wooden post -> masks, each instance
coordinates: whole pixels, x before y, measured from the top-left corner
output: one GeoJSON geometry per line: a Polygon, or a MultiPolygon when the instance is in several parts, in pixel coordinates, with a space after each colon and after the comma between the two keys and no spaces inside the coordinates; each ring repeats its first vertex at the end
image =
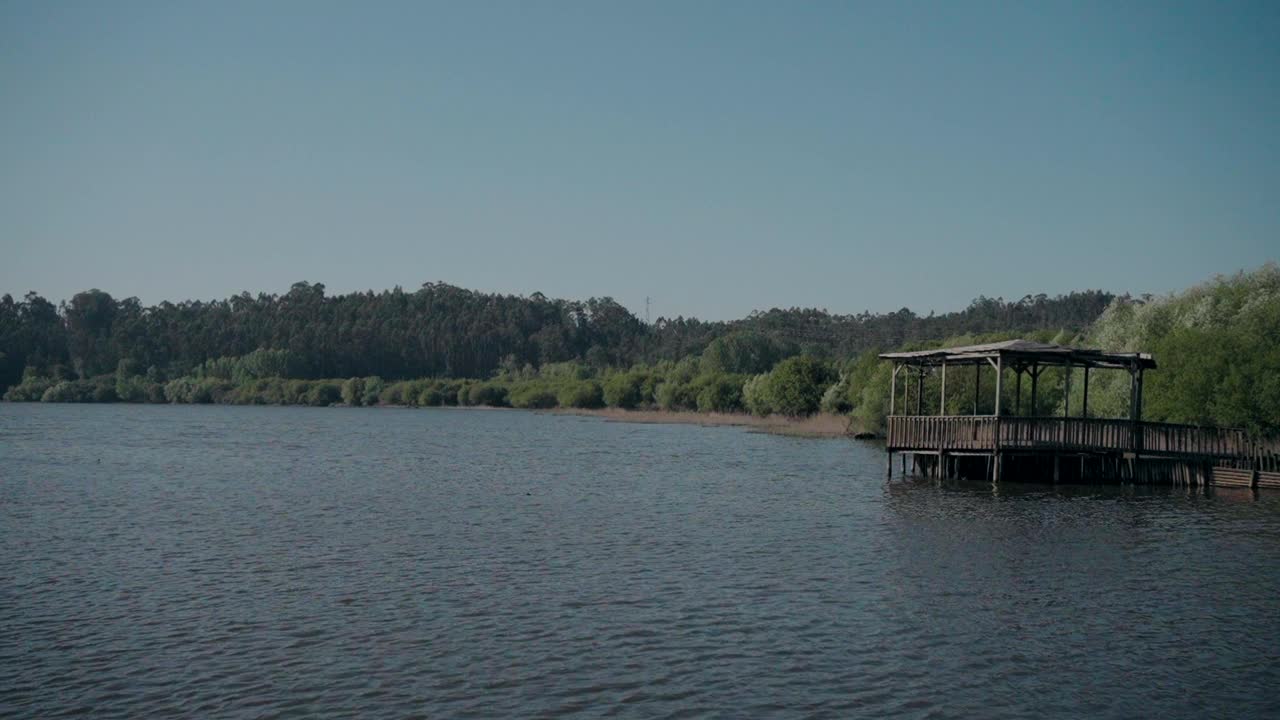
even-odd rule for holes
{"type": "Polygon", "coordinates": [[[996,376],[994,410],[993,443],[992,478],[994,483],[1000,481],[1000,472],[1002,457],[1000,451],[1001,419],[1000,421],[1003,368],[1003,356],[998,354],[995,365],[996,376]]]}
{"type": "Polygon", "coordinates": [[[1139,411],[1137,381],[1137,370],[1131,370],[1131,385],[1130,408],[1130,419],[1137,423],[1139,416],[1139,411]]]}
{"type": "Polygon", "coordinates": [[[1141,422],[1143,413],[1143,368],[1139,367],[1137,374],[1136,415],[1135,417],[1136,421],[1141,422]]]}
{"type": "Polygon", "coordinates": [[[1087,419],[1088,417],[1089,380],[1089,375],[1090,367],[1086,364],[1084,368],[1083,385],[1082,417],[1087,419]]]}
{"type": "Polygon", "coordinates": [[[901,364],[894,363],[892,376],[891,379],[891,389],[889,415],[894,416],[896,408],[896,379],[901,368],[901,364]]]}
{"type": "Polygon", "coordinates": [[[1033,417],[1037,415],[1037,399],[1039,368],[1038,364],[1034,364],[1029,372],[1032,380],[1031,395],[1031,400],[1030,415],[1033,417]]]}
{"type": "Polygon", "coordinates": [[[1139,433],[1139,413],[1138,408],[1139,404],[1138,393],[1138,373],[1136,363],[1129,368],[1131,378],[1130,399],[1129,408],[1131,424],[1130,429],[1130,449],[1136,454],[1139,450],[1138,443],[1139,433]]]}
{"type": "Polygon", "coordinates": [[[941,385],[939,410],[938,415],[942,416],[946,414],[945,410],[946,388],[946,377],[947,365],[944,359],[941,368],[941,385]]]}
{"type": "Polygon", "coordinates": [[[998,355],[996,363],[996,381],[994,410],[994,414],[998,417],[1001,413],[1001,403],[1002,381],[1003,371],[1002,356],[998,355]]]}
{"type": "Polygon", "coordinates": [[[886,478],[891,480],[892,476],[892,468],[893,452],[888,450],[887,455],[887,459],[886,478]]]}

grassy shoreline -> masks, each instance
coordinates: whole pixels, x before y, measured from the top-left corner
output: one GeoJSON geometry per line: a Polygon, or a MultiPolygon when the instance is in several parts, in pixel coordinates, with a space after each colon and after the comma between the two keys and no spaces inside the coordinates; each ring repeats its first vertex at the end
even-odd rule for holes
{"type": "Polygon", "coordinates": [[[741,427],[753,432],[763,432],[785,436],[815,438],[836,438],[851,437],[849,416],[824,413],[795,418],[777,415],[762,417],[741,413],[709,413],[654,410],[628,410],[613,408],[590,409],[576,408],[559,408],[541,411],[553,414],[576,415],[602,418],[607,421],[652,424],[693,424],[707,426],[726,426],[741,427]]]}

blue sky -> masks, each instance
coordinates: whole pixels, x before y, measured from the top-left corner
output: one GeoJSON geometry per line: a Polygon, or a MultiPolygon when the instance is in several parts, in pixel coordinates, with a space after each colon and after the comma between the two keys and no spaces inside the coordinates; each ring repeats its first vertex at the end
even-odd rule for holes
{"type": "Polygon", "coordinates": [[[815,306],[839,312],[958,309],[979,294],[1008,297],[1091,288],[1162,293],[1280,257],[1280,4],[1140,2],[630,3],[272,2],[0,2],[0,291],[63,298],[92,286],[145,301],[220,298],[242,290],[282,292],[294,281],[323,282],[333,293],[441,281],[483,290],[577,298],[611,295],[639,313],[652,295],[654,314],[726,319],[774,306],[815,306]]]}

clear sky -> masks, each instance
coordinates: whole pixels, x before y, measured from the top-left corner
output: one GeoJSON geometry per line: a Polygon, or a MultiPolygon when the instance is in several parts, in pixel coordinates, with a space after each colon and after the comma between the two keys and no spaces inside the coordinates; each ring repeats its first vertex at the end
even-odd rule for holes
{"type": "Polygon", "coordinates": [[[647,294],[657,315],[728,319],[773,306],[816,306],[839,312],[958,309],[979,294],[1009,298],[1090,288],[1161,293],[1280,257],[1280,3],[1072,2],[449,2],[0,2],[0,292],[38,291],[55,300],[91,286],[145,301],[222,298],[242,290],[284,292],[294,281],[324,282],[332,293],[443,281],[482,290],[576,298],[610,295],[642,315],[647,294]]]}

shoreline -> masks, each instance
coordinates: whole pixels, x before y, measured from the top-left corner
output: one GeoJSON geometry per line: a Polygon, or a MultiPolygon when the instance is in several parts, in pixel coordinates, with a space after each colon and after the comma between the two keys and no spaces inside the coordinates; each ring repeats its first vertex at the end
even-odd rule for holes
{"type": "Polygon", "coordinates": [[[851,419],[846,416],[822,413],[803,418],[792,418],[775,415],[760,417],[743,413],[709,413],[654,410],[626,410],[615,408],[587,409],[577,408],[557,408],[539,411],[551,414],[597,417],[609,422],[623,422],[647,424],[690,424],[706,426],[718,426],[741,427],[749,431],[796,437],[833,439],[854,437],[849,427],[851,419]]]}
{"type": "Polygon", "coordinates": [[[363,406],[335,403],[325,406],[314,406],[303,404],[180,403],[131,403],[118,401],[99,403],[57,403],[5,401],[4,404],[61,405],[199,405],[241,407],[305,407],[321,409],[344,408],[359,408],[389,410],[412,410],[423,409],[473,411],[511,410],[541,414],[595,417],[607,421],[646,424],[679,424],[728,427],[739,427],[750,432],[759,432],[783,436],[816,439],[876,439],[876,436],[858,434],[851,428],[852,422],[848,416],[826,413],[818,413],[808,417],[798,418],[776,415],[761,417],[745,413],[705,413],[693,411],[673,411],[652,409],[630,410],[615,408],[563,408],[529,409],[484,405],[467,406],[445,405],[424,407],[401,404],[382,404],[363,406]]]}

